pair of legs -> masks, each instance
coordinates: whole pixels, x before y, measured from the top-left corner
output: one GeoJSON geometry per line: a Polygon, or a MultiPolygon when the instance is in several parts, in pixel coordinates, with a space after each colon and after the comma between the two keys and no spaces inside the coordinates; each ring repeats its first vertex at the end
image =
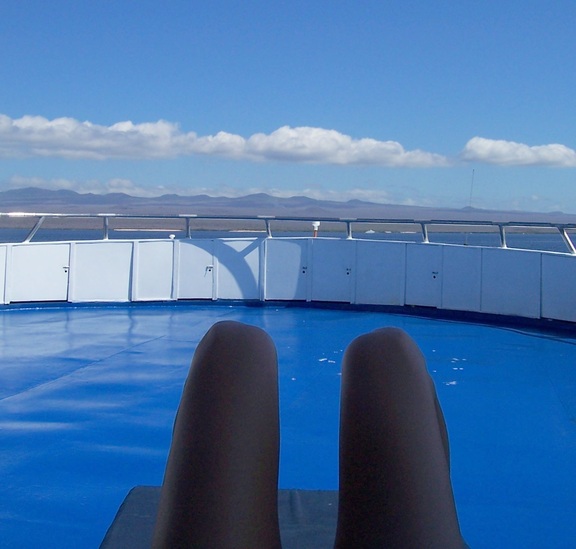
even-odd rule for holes
{"type": "MultiPolygon", "coordinates": [[[[196,349],[174,426],[173,439],[166,470],[152,547],[277,548],[281,547],[277,507],[279,432],[277,366],[276,350],[270,337],[261,329],[233,322],[221,322],[211,328],[196,349]]],[[[444,421],[424,359],[415,343],[401,330],[389,328],[363,335],[352,342],[344,355],[342,373],[340,434],[340,477],[338,520],[335,548],[390,547],[409,548],[434,547],[446,549],[464,547],[459,528],[450,481],[448,440],[444,421]]]]}

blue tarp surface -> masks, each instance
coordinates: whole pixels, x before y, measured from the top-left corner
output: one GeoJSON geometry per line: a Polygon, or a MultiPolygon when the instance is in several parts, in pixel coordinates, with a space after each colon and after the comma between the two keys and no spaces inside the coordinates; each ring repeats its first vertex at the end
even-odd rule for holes
{"type": "Polygon", "coordinates": [[[489,326],[373,312],[273,306],[260,307],[183,303],[175,304],[73,307],[7,308],[0,311],[0,475],[0,547],[27,548],[98,547],[125,496],[136,485],[161,485],[175,413],[194,349],[206,330],[217,320],[234,319],[262,327],[270,333],[278,347],[281,403],[281,489],[337,490],[338,410],[341,358],[346,345],[358,334],[386,325],[402,327],[413,336],[426,356],[447,420],[451,443],[453,484],[464,537],[472,548],[573,547],[576,529],[576,341],[570,337],[489,326]]]}

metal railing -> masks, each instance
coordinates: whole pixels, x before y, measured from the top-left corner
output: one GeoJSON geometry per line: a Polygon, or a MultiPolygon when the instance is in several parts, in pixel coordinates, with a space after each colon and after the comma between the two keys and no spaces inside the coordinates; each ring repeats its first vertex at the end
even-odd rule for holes
{"type": "MultiPolygon", "coordinates": [[[[401,218],[361,218],[277,216],[258,215],[254,216],[210,215],[182,214],[174,215],[144,215],[105,213],[58,213],[0,212],[0,226],[3,219],[16,220],[32,219],[37,221],[21,242],[30,243],[47,220],[96,220],[101,226],[101,240],[109,240],[111,230],[110,223],[113,219],[117,223],[127,220],[142,222],[142,227],[136,230],[156,230],[150,226],[152,221],[169,220],[184,224],[182,228],[187,238],[192,238],[194,234],[193,222],[209,221],[213,223],[243,223],[248,222],[262,224],[267,238],[275,237],[271,226],[289,223],[304,223],[313,228],[313,236],[317,236],[319,225],[332,227],[344,224],[346,239],[353,239],[354,226],[376,226],[385,228],[387,233],[405,233],[407,228],[419,227],[422,243],[430,243],[430,232],[497,232],[499,236],[499,247],[508,249],[507,236],[510,232],[540,233],[544,232],[560,234],[568,253],[576,255],[576,247],[570,235],[570,231],[576,232],[576,223],[526,222],[510,221],[506,222],[482,220],[448,220],[436,219],[424,220],[401,218]]],[[[114,230],[130,230],[117,228],[114,230]]]]}

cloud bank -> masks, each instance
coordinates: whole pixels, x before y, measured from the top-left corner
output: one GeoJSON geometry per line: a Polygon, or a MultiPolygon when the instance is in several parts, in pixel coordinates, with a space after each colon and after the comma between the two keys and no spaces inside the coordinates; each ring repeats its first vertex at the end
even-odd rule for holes
{"type": "Polygon", "coordinates": [[[407,150],[397,141],[381,141],[370,138],[355,139],[335,130],[312,127],[296,127],[284,126],[268,134],[258,133],[246,137],[222,131],[210,136],[199,136],[194,132],[182,132],[178,125],[164,120],[137,124],[130,121],[119,122],[109,126],[99,125],[70,118],[47,119],[40,116],[25,116],[16,120],[0,113],[0,158],[37,157],[55,157],[73,159],[133,159],[148,160],[174,158],[198,155],[221,157],[259,162],[277,161],[295,163],[421,168],[450,166],[462,161],[507,166],[537,166],[576,167],[576,151],[562,144],[549,144],[532,146],[517,142],[476,137],[471,138],[454,160],[436,153],[419,150],[407,150]]]}
{"type": "Polygon", "coordinates": [[[127,121],[107,126],[98,125],[69,118],[48,119],[38,116],[25,116],[15,120],[0,114],[0,157],[6,158],[23,157],[55,157],[75,159],[153,159],[172,158],[195,155],[208,155],[256,161],[276,161],[346,165],[375,165],[395,167],[427,167],[448,165],[448,161],[444,156],[419,150],[406,151],[400,143],[393,141],[380,141],[368,138],[356,139],[333,130],[309,127],[282,127],[269,134],[257,133],[247,138],[222,131],[210,136],[199,136],[193,132],[183,133],[176,124],[161,120],[157,122],[137,124],[127,121]]]}
{"type": "Polygon", "coordinates": [[[511,141],[495,140],[478,137],[473,137],[466,145],[461,155],[462,160],[506,166],[542,166],[565,167],[576,167],[576,151],[560,144],[552,144],[536,146],[532,146],[511,141]]]}

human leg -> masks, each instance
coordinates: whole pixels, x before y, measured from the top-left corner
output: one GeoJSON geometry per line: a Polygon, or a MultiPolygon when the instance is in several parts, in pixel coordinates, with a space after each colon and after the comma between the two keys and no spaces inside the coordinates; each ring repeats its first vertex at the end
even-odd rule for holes
{"type": "Polygon", "coordinates": [[[465,548],[460,532],[449,474],[448,439],[442,414],[431,378],[427,372],[424,358],[414,341],[403,330],[388,328],[363,335],[353,341],[347,349],[343,360],[340,427],[340,478],[338,523],[335,547],[339,549],[374,547],[422,548],[465,548]]]}
{"type": "Polygon", "coordinates": [[[234,322],[221,322],[214,325],[203,338],[196,350],[183,392],[174,427],[172,442],[164,479],[153,543],[154,548],[196,547],[229,548],[280,547],[277,506],[277,492],[279,449],[279,417],[276,349],[269,336],[258,328],[234,322]]]}

